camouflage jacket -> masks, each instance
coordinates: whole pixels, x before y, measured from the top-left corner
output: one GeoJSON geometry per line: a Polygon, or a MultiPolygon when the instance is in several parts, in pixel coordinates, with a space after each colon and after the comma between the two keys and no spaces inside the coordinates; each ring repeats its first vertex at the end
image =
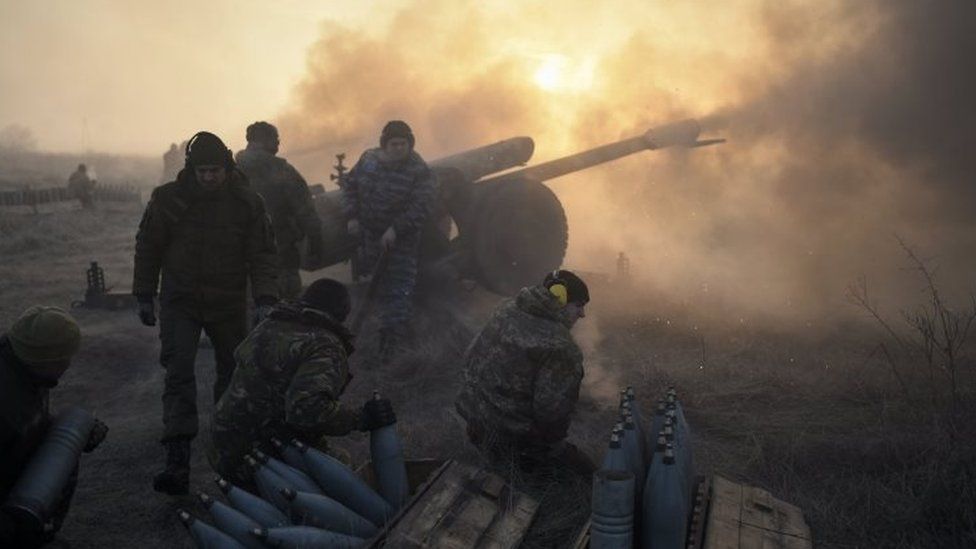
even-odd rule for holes
{"type": "Polygon", "coordinates": [[[239,169],[245,173],[253,189],[263,197],[271,220],[277,242],[281,268],[298,268],[300,263],[298,244],[301,239],[307,236],[311,247],[317,251],[321,246],[321,221],[316,212],[307,183],[295,168],[284,159],[278,157],[262,148],[249,144],[247,148],[239,152],[236,157],[239,169]]]}
{"type": "Polygon", "coordinates": [[[536,445],[552,445],[564,439],[576,404],[583,375],[582,355],[560,313],[561,308],[556,298],[542,286],[523,288],[516,297],[503,303],[469,346],[465,354],[462,378],[462,389],[456,401],[456,408],[471,426],[517,442],[536,445]]]}
{"type": "Polygon", "coordinates": [[[338,436],[347,434],[360,424],[359,410],[343,408],[338,399],[351,378],[348,368],[348,357],[353,350],[351,335],[345,327],[323,312],[303,307],[298,302],[284,301],[276,305],[266,320],[262,321],[236,349],[235,356],[237,365],[228,388],[217,404],[213,420],[213,432],[217,453],[233,453],[246,452],[255,444],[266,444],[271,437],[286,439],[295,437],[313,442],[324,435],[338,436]]]}
{"type": "Polygon", "coordinates": [[[277,297],[277,259],[274,235],[261,197],[250,189],[244,174],[232,171],[222,189],[212,192],[203,191],[189,170],[183,170],[175,181],[156,188],[146,208],[136,237],[133,294],[139,297],[155,295],[161,276],[160,300],[165,303],[211,312],[228,310],[241,312],[245,307],[245,295],[249,278],[254,300],[277,297]]]}
{"type": "Polygon", "coordinates": [[[342,192],[343,211],[349,219],[357,219],[368,232],[377,235],[382,234],[388,227],[393,226],[398,236],[406,238],[417,236],[428,218],[436,195],[436,183],[427,165],[416,152],[411,152],[409,157],[403,162],[390,163],[382,160],[382,148],[366,150],[359,160],[345,177],[342,192]]]}

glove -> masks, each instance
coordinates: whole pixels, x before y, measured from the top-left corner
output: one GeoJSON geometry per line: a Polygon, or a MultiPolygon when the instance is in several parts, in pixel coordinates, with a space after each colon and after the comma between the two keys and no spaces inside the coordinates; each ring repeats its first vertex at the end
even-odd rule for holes
{"type": "Polygon", "coordinates": [[[157,321],[154,304],[152,301],[140,301],[138,315],[143,325],[148,326],[156,326],[157,321]]]}
{"type": "Polygon", "coordinates": [[[394,424],[397,420],[390,400],[385,398],[371,398],[365,402],[362,408],[362,414],[360,431],[371,431],[394,424]]]}
{"type": "Polygon", "coordinates": [[[87,441],[86,445],[83,450],[86,453],[92,452],[95,449],[101,444],[106,437],[109,427],[103,422],[96,418],[95,423],[87,441]]]}

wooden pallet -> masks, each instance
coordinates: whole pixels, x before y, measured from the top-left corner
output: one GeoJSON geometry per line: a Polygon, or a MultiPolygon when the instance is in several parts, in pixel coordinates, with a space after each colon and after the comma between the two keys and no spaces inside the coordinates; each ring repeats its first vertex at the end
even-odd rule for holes
{"type": "Polygon", "coordinates": [[[450,460],[446,462],[429,476],[428,480],[417,488],[410,501],[387,526],[370,541],[369,548],[412,549],[427,548],[462,549],[505,549],[518,547],[537,512],[538,503],[530,497],[512,489],[498,476],[486,471],[450,460]]]}

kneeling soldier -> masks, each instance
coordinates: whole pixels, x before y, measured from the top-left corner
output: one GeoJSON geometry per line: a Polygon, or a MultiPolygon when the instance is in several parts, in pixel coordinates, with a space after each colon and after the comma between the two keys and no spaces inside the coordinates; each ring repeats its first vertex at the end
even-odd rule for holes
{"type": "Polygon", "coordinates": [[[208,456],[215,470],[232,482],[248,485],[251,476],[242,458],[254,449],[270,452],[270,438],[288,440],[295,438],[313,445],[323,436],[344,436],[355,430],[367,431],[395,422],[389,400],[370,400],[362,409],[351,409],[341,404],[339,398],[350,380],[348,359],[353,350],[352,335],[342,323],[351,309],[350,295],[343,284],[329,279],[320,279],[311,284],[298,302],[280,301],[235,351],[237,366],[228,388],[217,404],[213,420],[213,443],[208,456]]]}
{"type": "Polygon", "coordinates": [[[589,300],[588,288],[573,272],[560,270],[549,273],[541,285],[522,289],[515,298],[503,303],[469,346],[464,358],[462,389],[456,401],[456,409],[466,421],[469,438],[489,461],[504,464],[511,462],[527,471],[548,465],[563,465],[582,473],[592,472],[594,467],[590,459],[573,445],[565,441],[583,376],[583,357],[569,330],[584,315],[584,308],[589,300]]]}

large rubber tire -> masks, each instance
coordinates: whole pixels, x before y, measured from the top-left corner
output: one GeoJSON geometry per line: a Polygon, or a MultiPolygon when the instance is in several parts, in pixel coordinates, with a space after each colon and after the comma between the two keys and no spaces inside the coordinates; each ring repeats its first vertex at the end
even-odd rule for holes
{"type": "Polygon", "coordinates": [[[562,205],[552,191],[540,182],[524,179],[513,179],[484,185],[475,192],[475,221],[469,242],[474,259],[475,277],[486,288],[501,295],[514,295],[519,289],[541,282],[546,273],[558,268],[562,263],[567,248],[568,234],[567,220],[562,205]]]}

